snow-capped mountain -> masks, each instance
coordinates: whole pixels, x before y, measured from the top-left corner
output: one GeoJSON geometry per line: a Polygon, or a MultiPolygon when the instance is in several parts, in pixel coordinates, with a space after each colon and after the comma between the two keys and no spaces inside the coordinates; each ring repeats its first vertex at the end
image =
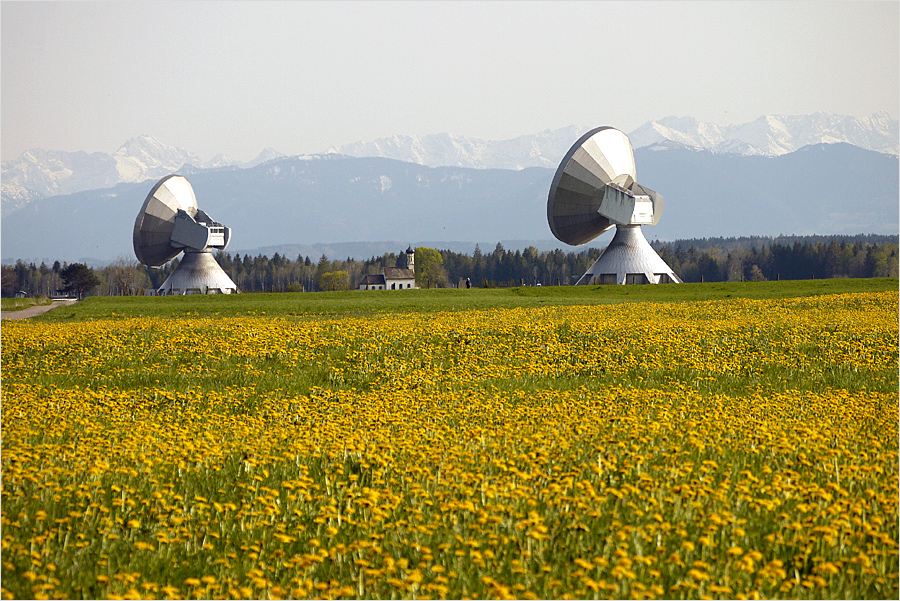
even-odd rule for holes
{"type": "Polygon", "coordinates": [[[40,149],[32,149],[20,155],[18,159],[2,163],[2,213],[7,213],[10,207],[14,205],[13,199],[24,200],[69,193],[89,189],[110,187],[119,182],[116,160],[108,154],[98,152],[90,154],[83,152],[47,151],[40,149]]]}
{"type": "Polygon", "coordinates": [[[726,137],[722,127],[711,123],[702,123],[690,117],[679,117],[672,116],[656,121],[650,121],[628,134],[633,146],[639,148],[667,141],[675,142],[682,145],[711,149],[725,141],[726,137]]]}
{"type": "Polygon", "coordinates": [[[168,146],[149,136],[143,135],[129,140],[112,155],[100,152],[93,153],[56,151],[33,149],[22,154],[16,160],[4,162],[2,166],[2,202],[0,206],[0,214],[5,215],[39,198],[76,193],[84,190],[109,188],[120,183],[133,183],[161,177],[179,169],[187,163],[200,163],[196,155],[183,149],[168,146]]]}
{"type": "Polygon", "coordinates": [[[547,130],[537,133],[500,141],[488,141],[470,137],[445,133],[420,136],[408,136],[400,135],[368,142],[359,142],[331,148],[328,152],[357,157],[380,157],[412,162],[433,167],[446,166],[488,169],[494,168],[519,170],[530,167],[547,167],[555,169],[560,159],[580,135],[588,129],[573,125],[558,130],[547,130]]]}
{"type": "Polygon", "coordinates": [[[666,140],[722,153],[777,156],[789,153],[811,144],[845,142],[868,150],[897,155],[900,144],[900,134],[897,120],[891,119],[887,113],[877,113],[863,119],[820,112],[811,115],[789,116],[763,116],[749,123],[726,126],[700,122],[690,117],[667,117],[661,120],[649,122],[628,134],[634,147],[639,148],[662,142],[666,140]]]}
{"type": "Polygon", "coordinates": [[[43,198],[43,196],[26,188],[19,185],[2,182],[2,205],[3,213],[13,212],[25,206],[33,201],[43,198]]]}
{"type": "Polygon", "coordinates": [[[159,178],[171,173],[183,170],[194,173],[203,170],[230,168],[248,168],[285,155],[272,148],[266,148],[253,161],[242,163],[220,154],[205,162],[201,162],[197,155],[184,149],[167,145],[148,135],[143,135],[127,140],[114,154],[55,151],[34,149],[27,151],[14,160],[2,163],[2,200],[0,204],[0,215],[9,214],[40,198],[77,193],[86,190],[110,188],[120,183],[136,183],[159,178]]]}
{"type": "MultiPolygon", "coordinates": [[[[780,156],[810,144],[846,142],[868,150],[897,155],[900,147],[899,123],[884,112],[862,119],[825,113],[794,116],[764,116],[750,123],[727,126],[700,122],[690,117],[670,117],[648,122],[628,134],[635,149],[667,141],[726,154],[780,156]]],[[[500,141],[490,141],[444,133],[424,136],[398,136],[334,147],[328,151],[356,157],[385,157],[434,167],[445,166],[515,169],[537,166],[555,168],[574,142],[592,127],[572,126],[500,141]]]]}
{"type": "Polygon", "coordinates": [[[218,169],[231,167],[239,162],[226,155],[220,153],[218,154],[208,161],[199,164],[199,169],[218,169]]]}
{"type": "Polygon", "coordinates": [[[242,163],[238,166],[242,168],[251,168],[274,159],[287,156],[271,147],[267,147],[254,159],[246,163],[242,163]]]}
{"type": "Polygon", "coordinates": [[[119,176],[119,183],[134,183],[163,177],[168,174],[179,169],[186,164],[199,164],[200,160],[195,154],[186,150],[166,145],[149,135],[143,135],[129,140],[113,154],[119,176]]]}

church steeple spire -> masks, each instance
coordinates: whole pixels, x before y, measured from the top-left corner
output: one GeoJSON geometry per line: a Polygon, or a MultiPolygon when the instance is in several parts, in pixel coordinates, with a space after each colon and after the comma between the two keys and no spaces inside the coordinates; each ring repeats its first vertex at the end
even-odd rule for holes
{"type": "Polygon", "coordinates": [[[407,268],[413,271],[415,270],[414,261],[414,252],[415,254],[414,248],[413,250],[410,244],[405,252],[406,256],[406,264],[407,268]]]}

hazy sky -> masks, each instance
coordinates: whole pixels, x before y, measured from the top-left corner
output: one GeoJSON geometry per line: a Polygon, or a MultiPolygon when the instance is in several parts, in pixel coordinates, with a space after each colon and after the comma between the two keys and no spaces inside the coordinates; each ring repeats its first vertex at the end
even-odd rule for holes
{"type": "Polygon", "coordinates": [[[451,133],[496,140],[572,125],[612,125],[628,132],[648,121],[675,114],[723,124],[748,122],[765,114],[791,115],[825,111],[862,117],[881,110],[898,117],[900,61],[898,2],[418,2],[98,2],[4,2],[0,4],[2,160],[10,160],[29,148],[112,153],[129,138],[145,133],[198,154],[204,162],[219,152],[246,162],[268,146],[287,154],[316,153],[338,145],[397,134],[451,133]]]}

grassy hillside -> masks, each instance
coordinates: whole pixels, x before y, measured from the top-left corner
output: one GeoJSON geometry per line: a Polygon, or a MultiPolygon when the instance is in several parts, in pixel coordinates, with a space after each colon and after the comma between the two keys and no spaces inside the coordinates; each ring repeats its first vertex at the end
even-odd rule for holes
{"type": "Polygon", "coordinates": [[[37,305],[47,305],[51,303],[51,299],[41,297],[39,298],[30,297],[28,298],[6,298],[0,299],[0,310],[5,311],[19,311],[37,305]]]}
{"type": "Polygon", "coordinates": [[[600,286],[528,287],[485,289],[441,289],[406,291],[353,291],[322,293],[258,293],[227,296],[131,297],[91,297],[73,306],[56,309],[35,319],[48,322],[155,316],[192,317],[240,316],[371,315],[387,312],[433,312],[478,309],[572,305],[591,305],[630,302],[685,302],[733,298],[766,299],[789,298],[856,292],[898,291],[898,280],[894,278],[870,278],[761,282],[705,283],[659,286],[600,286]]]}

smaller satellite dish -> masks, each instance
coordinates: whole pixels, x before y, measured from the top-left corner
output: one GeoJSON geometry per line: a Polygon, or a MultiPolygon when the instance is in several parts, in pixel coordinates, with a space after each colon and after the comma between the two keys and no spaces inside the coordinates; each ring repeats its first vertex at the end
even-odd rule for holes
{"type": "Polygon", "coordinates": [[[212,249],[225,250],[230,240],[231,229],[215,221],[198,207],[192,186],[185,177],[173,174],[165,177],[154,185],[144,202],[135,221],[133,232],[133,246],[136,257],[143,264],[157,268],[173,259],[181,252],[185,252],[184,259],[161,287],[159,292],[167,294],[180,294],[217,292],[222,293],[236,292],[237,288],[211,255],[212,249]]]}

